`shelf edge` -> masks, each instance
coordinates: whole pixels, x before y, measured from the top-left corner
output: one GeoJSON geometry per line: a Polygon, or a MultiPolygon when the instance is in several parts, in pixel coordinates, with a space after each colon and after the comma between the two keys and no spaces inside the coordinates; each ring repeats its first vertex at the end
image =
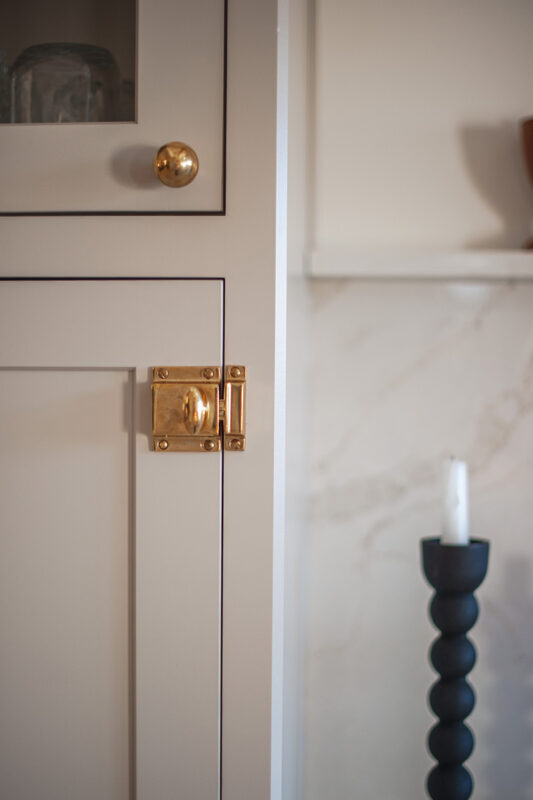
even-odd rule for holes
{"type": "Polygon", "coordinates": [[[489,250],[447,250],[395,248],[348,248],[324,247],[309,251],[307,258],[308,275],[312,278],[346,278],[372,280],[402,280],[406,279],[437,280],[533,280],[533,251],[489,250]]]}

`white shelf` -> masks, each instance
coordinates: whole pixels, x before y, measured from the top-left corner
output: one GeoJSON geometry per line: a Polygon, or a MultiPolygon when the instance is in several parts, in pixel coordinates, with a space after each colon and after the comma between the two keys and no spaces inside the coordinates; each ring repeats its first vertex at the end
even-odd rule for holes
{"type": "Polygon", "coordinates": [[[315,278],[346,278],[378,280],[392,279],[479,280],[533,280],[533,251],[489,250],[460,250],[356,248],[331,248],[314,249],[308,256],[309,276],[315,278]]]}

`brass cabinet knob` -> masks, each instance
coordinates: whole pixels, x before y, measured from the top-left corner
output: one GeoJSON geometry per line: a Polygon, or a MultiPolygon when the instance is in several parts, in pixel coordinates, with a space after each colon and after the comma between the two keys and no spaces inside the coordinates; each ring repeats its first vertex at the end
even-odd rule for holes
{"type": "Polygon", "coordinates": [[[198,173],[199,165],[198,157],[194,150],[186,144],[181,142],[171,142],[162,146],[158,151],[154,159],[154,173],[165,185],[173,188],[177,188],[185,186],[192,182],[198,173]]]}

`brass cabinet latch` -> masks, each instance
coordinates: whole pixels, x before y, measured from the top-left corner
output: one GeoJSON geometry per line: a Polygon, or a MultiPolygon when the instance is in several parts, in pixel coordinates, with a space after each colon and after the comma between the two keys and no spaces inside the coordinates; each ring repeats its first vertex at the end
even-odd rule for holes
{"type": "Polygon", "coordinates": [[[184,452],[220,452],[222,440],[226,450],[241,451],[245,450],[245,401],[246,367],[233,365],[225,367],[225,381],[221,387],[221,369],[217,367],[152,367],[152,430],[154,450],[161,452],[179,451],[184,452]]]}

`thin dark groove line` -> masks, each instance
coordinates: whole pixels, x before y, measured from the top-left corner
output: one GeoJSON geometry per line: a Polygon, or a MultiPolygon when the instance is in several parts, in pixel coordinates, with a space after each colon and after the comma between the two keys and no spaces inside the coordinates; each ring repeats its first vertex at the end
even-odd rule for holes
{"type": "Polygon", "coordinates": [[[28,366],[0,366],[0,371],[14,371],[21,372],[25,371],[40,372],[129,372],[135,371],[135,367],[127,366],[80,366],[34,366],[30,365],[28,366]]]}
{"type": "Polygon", "coordinates": [[[226,213],[225,207],[217,211],[0,211],[0,217],[224,217],[226,213]]]}
{"type": "Polygon", "coordinates": [[[129,608],[129,714],[130,792],[131,800],[136,800],[137,794],[137,655],[136,627],[137,623],[136,582],[136,549],[137,545],[136,524],[136,424],[137,404],[136,400],[137,382],[136,370],[131,370],[129,379],[131,404],[128,447],[129,465],[129,530],[128,534],[129,556],[128,604],[129,608]]]}
{"type": "Polygon", "coordinates": [[[229,11],[228,6],[228,0],[224,0],[224,28],[223,39],[224,43],[223,62],[223,119],[222,142],[222,206],[221,215],[226,215],[227,195],[227,108],[228,86],[228,15],[229,11]]]}
{"type": "Polygon", "coordinates": [[[56,281],[67,281],[71,282],[78,281],[222,281],[226,280],[223,277],[215,276],[183,277],[184,276],[101,276],[97,275],[93,276],[63,276],[0,276],[0,282],[13,281],[47,281],[51,282],[56,281]]]}
{"type": "MultiPolygon", "coordinates": [[[[223,633],[224,629],[224,527],[225,467],[225,452],[223,445],[221,453],[221,527],[220,550],[220,636],[219,690],[220,694],[219,701],[219,799],[223,799],[223,661],[224,639],[223,633]]],[[[225,378],[226,348],[226,280],[222,278],[222,373],[225,378]]]]}
{"type": "Polygon", "coordinates": [[[205,216],[207,217],[226,216],[225,206],[220,210],[208,210],[204,211],[198,210],[168,211],[163,210],[159,211],[60,211],[40,212],[36,211],[26,212],[0,212],[0,217],[135,217],[139,216],[148,217],[155,216],[159,217],[164,216],[180,217],[195,216],[205,216]]]}
{"type": "MultiPolygon", "coordinates": [[[[223,43],[223,83],[222,90],[223,94],[222,111],[223,122],[222,127],[222,148],[221,209],[213,210],[153,211],[52,211],[45,212],[41,211],[0,212],[0,217],[106,217],[169,216],[176,217],[199,216],[226,216],[227,167],[226,163],[227,147],[227,103],[228,27],[228,0],[224,0],[223,43]]],[[[136,86],[136,99],[138,96],[138,86],[136,86]]]]}

